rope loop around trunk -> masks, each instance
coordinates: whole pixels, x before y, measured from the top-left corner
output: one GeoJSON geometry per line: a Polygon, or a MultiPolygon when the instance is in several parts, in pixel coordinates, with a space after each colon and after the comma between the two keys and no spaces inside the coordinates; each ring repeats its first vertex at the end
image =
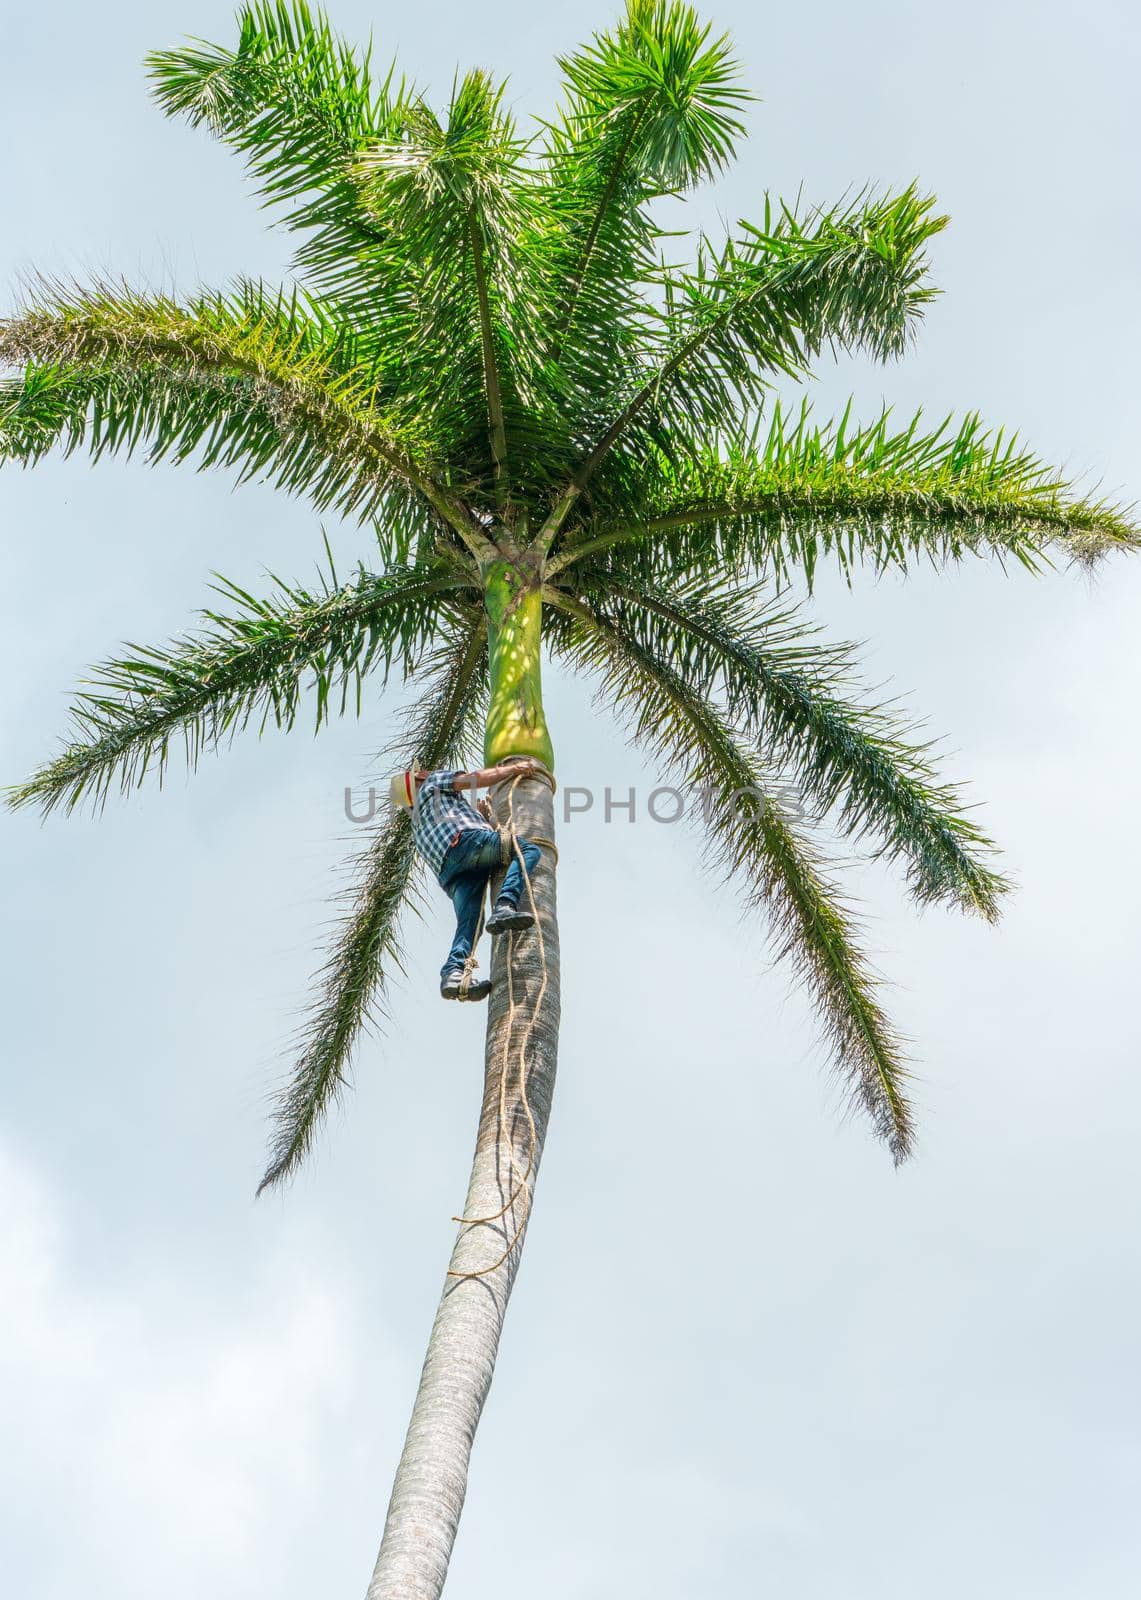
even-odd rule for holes
{"type": "MultiPolygon", "coordinates": [[[[524,1231],[529,1215],[531,1196],[531,1175],[535,1167],[537,1132],[527,1092],[529,1069],[527,1046],[548,986],[549,976],[544,938],[532,883],[514,825],[513,797],[515,789],[526,776],[540,776],[548,780],[553,795],[555,788],[553,775],[542,769],[534,773],[522,772],[511,778],[508,793],[508,822],[499,830],[505,865],[514,857],[519,861],[538,943],[541,977],[539,988],[523,1029],[518,1055],[517,1092],[529,1130],[529,1147],[525,1169],[519,1169],[510,1133],[509,1163],[515,1182],[506,1201],[498,1211],[486,1217],[455,1216],[452,1220],[467,1228],[492,1224],[503,1219],[522,1196],[522,1218],[500,1256],[488,1266],[470,1271],[449,1271],[447,1276],[459,1279],[482,1278],[496,1271],[508,1259],[524,1231]]],[[[507,1082],[509,1074],[511,1045],[517,1011],[513,980],[514,932],[507,933],[508,1010],[499,1085],[500,1127],[507,1128],[507,1082]]],[[[557,848],[552,841],[528,836],[531,842],[551,849],[557,862],[557,848]]]]}

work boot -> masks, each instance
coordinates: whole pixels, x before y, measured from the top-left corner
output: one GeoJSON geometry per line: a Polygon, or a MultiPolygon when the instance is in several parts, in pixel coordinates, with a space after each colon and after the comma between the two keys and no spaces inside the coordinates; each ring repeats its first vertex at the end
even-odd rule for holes
{"type": "Polygon", "coordinates": [[[482,1001],[486,999],[491,989],[490,979],[476,977],[473,973],[465,993],[462,989],[463,968],[457,968],[449,971],[442,977],[440,989],[441,997],[448,1000],[482,1001]]]}
{"type": "Polygon", "coordinates": [[[516,931],[532,926],[534,919],[530,911],[521,909],[507,900],[498,900],[495,905],[491,914],[486,923],[486,930],[489,935],[497,935],[510,931],[516,931]]]}

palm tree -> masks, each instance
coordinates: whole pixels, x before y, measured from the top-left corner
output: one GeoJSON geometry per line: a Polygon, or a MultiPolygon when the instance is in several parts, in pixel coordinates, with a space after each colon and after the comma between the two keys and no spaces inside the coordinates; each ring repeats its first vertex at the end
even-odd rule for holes
{"type": "MultiPolygon", "coordinates": [[[[802,378],[826,349],[901,355],[931,294],[924,247],[946,222],[915,187],[808,212],[773,202],[721,243],[701,239],[687,267],[667,261],[653,203],[716,173],[733,155],[745,102],[729,47],[675,0],[632,0],[619,24],[561,63],[566,86],[558,116],[525,139],[484,72],[457,80],[443,118],[391,71],[381,80],[303,4],[261,0],[241,10],[236,49],[197,42],[149,61],[162,110],[208,128],[243,155],[261,192],[299,236],[296,288],[249,282],[182,302],[120,287],[43,284],[1,329],[0,457],[28,464],[57,448],[189,462],[268,480],[360,526],[366,556],[344,582],[330,565],[316,587],[276,584],[264,599],[222,582],[224,604],[171,646],[131,650],[101,667],[77,700],[66,746],[9,800],[66,810],[162,775],[177,743],[190,764],[251,724],[293,727],[306,703],[317,724],[362,706],[365,682],[411,678],[421,693],[385,756],[437,768],[468,760],[483,723],[485,761],[535,757],[554,774],[540,682],[540,649],[592,678],[634,738],[677,783],[704,786],[710,848],[763,912],[815,1003],[836,1064],[897,1161],[913,1144],[904,1061],[818,836],[821,821],[904,866],[913,896],[995,919],[1004,887],[991,844],[899,713],[868,698],[849,647],[823,643],[787,596],[827,559],[848,573],[993,554],[1035,568],[1057,556],[1087,562],[1141,538],[1126,513],[1080,494],[1010,438],[969,416],[959,424],[821,422],[775,403],[774,384],[802,378]],[[793,780],[813,822],[780,798],[793,780]]],[[[493,955],[483,1102],[470,1185],[389,1510],[370,1600],[440,1595],[464,1497],[469,1456],[520,1254],[551,1103],[560,1015],[554,849],[548,845],[532,882],[538,930],[500,942],[493,955]]],[[[362,1029],[381,1012],[417,870],[408,816],[391,814],[358,861],[355,893],[324,962],[297,1061],[279,1108],[264,1188],[290,1178],[343,1085],[362,1029]]],[[[503,786],[499,817],[553,844],[553,784],[538,776],[503,786]]]]}

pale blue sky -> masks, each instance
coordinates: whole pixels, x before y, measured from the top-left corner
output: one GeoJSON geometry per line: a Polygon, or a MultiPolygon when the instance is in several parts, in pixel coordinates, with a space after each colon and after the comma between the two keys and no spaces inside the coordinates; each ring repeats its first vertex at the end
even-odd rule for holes
{"type": "MultiPolygon", "coordinates": [[[[731,898],[703,878],[695,840],[682,830],[581,818],[563,832],[562,859],[566,1018],[558,1098],[534,1225],[480,1439],[449,1594],[485,1600],[509,1586],[554,1600],[779,1595],[785,1600],[1126,1600],[1141,1562],[1137,1151],[1141,1122],[1136,1005],[1139,565],[1116,563],[1092,585],[1065,572],[1037,581],[985,567],[821,592],[818,611],[833,633],[868,639],[869,676],[910,695],[981,802],[1022,888],[999,930],[911,909],[892,874],[859,869],[875,949],[918,1064],[923,1136],[917,1160],[898,1174],[821,1076],[807,1010],[731,898]]],[[[411,930],[411,963],[387,1036],[362,1050],[352,1093],[291,1193],[254,1204],[266,1110],[347,849],[341,790],[365,776],[390,719],[380,707],[320,737],[248,739],[196,775],[111,806],[102,820],[0,823],[6,1058],[0,1132],[0,1521],[9,1589],[23,1600],[263,1600],[363,1594],[464,1183],[478,1095],[480,1018],[435,1000],[446,908],[411,930]]],[[[924,181],[954,218],[933,249],[940,299],[914,356],[887,371],[849,363],[817,383],[818,404],[981,411],[1127,500],[1141,495],[1136,91],[1141,35],[1132,7],[1107,3],[750,7],[721,5],[761,103],[735,170],[691,207],[696,224],[757,212],[765,186],[825,202],[855,184],[924,181]]],[[[282,271],[287,249],[252,204],[236,159],[149,107],[140,58],[186,33],[231,38],[228,4],[10,4],[0,54],[4,304],[30,267],[181,286],[282,271]]],[[[18,779],[54,747],[74,680],[124,638],[158,641],[187,625],[215,568],[251,586],[265,567],[304,578],[319,547],[307,507],[183,471],[73,460],[0,476],[6,701],[0,780],[18,779]]],[[[443,96],[457,63],[509,72],[521,115],[549,105],[556,54],[611,17],[610,7],[368,7],[345,0],[334,19],[443,96]]],[[[575,684],[552,678],[548,697],[562,771],[595,785],[653,782],[575,684]]]]}

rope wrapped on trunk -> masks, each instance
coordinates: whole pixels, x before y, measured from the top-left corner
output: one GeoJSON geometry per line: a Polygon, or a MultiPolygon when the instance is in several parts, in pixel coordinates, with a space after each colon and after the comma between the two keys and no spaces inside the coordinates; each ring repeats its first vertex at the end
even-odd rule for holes
{"type": "MultiPolygon", "coordinates": [[[[525,1196],[522,1218],[500,1256],[487,1267],[464,1272],[449,1270],[448,1276],[463,1279],[479,1278],[495,1271],[507,1260],[526,1226],[530,1207],[530,1181],[535,1163],[537,1132],[527,1093],[528,1064],[526,1052],[536,1016],[541,1010],[549,979],[544,938],[532,884],[514,827],[513,796],[518,783],[528,776],[542,778],[556,792],[553,775],[542,769],[531,772],[521,772],[510,780],[508,795],[508,823],[499,829],[504,866],[514,858],[518,859],[538,941],[541,976],[539,988],[523,1031],[518,1054],[518,1095],[529,1130],[529,1147],[526,1165],[521,1171],[515,1158],[514,1143],[509,1137],[509,1163],[516,1181],[506,1201],[498,1211],[486,1217],[455,1216],[452,1220],[467,1228],[495,1223],[503,1218],[521,1196],[525,1196]]],[[[508,1005],[499,1088],[499,1126],[507,1129],[507,1087],[511,1041],[517,1012],[513,979],[514,931],[509,931],[507,955],[508,1005]]],[[[553,841],[529,835],[529,842],[551,849],[557,864],[558,852],[553,841]]]]}
{"type": "MultiPolygon", "coordinates": [[[[497,828],[500,839],[500,860],[502,866],[507,867],[515,857],[517,837],[512,826],[508,824],[497,828]]],[[[529,833],[526,837],[527,842],[552,851],[556,865],[558,861],[558,848],[554,841],[529,833]]]]}
{"type": "MultiPolygon", "coordinates": [[[[467,1000],[474,973],[479,964],[475,952],[482,937],[485,924],[485,911],[482,903],[471,954],[465,960],[459,988],[459,999],[467,1000]]],[[[517,852],[517,839],[512,818],[507,823],[495,826],[500,842],[500,862],[503,867],[509,866],[517,852]]],[[[553,775],[544,768],[535,768],[512,779],[508,799],[509,809],[515,786],[526,775],[548,783],[553,795],[556,791],[556,783],[553,775]]],[[[539,836],[527,835],[529,842],[552,851],[556,866],[558,862],[558,848],[554,841],[539,836]]],[[[530,893],[530,886],[525,864],[520,853],[519,860],[530,893]]],[[[480,801],[481,810],[486,802],[480,801]]]]}

